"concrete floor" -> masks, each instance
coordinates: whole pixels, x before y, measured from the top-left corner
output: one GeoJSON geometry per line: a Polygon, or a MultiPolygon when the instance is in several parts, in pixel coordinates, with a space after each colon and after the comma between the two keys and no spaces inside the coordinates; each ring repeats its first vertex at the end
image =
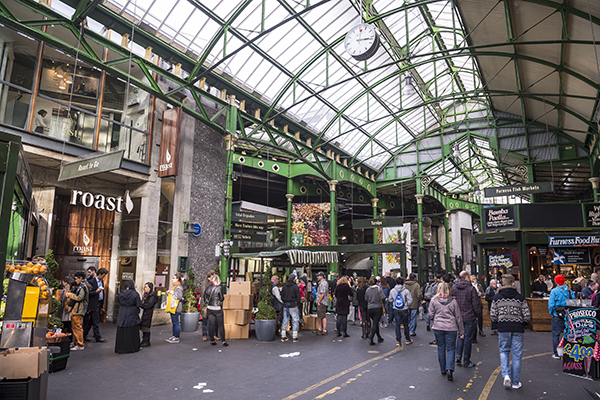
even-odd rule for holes
{"type": "Polygon", "coordinates": [[[172,334],[170,325],[152,327],[152,346],[134,354],[120,355],[114,353],[115,324],[101,324],[101,331],[108,343],[87,342],[85,351],[71,353],[66,369],[49,375],[48,400],[75,398],[88,400],[129,399],[302,399],[367,399],[371,400],[418,399],[472,399],[487,400],[588,398],[581,386],[600,392],[600,381],[594,382],[563,374],[560,361],[551,358],[551,334],[546,332],[526,332],[523,366],[521,377],[523,387],[518,390],[507,390],[502,387],[497,341],[497,337],[488,335],[474,344],[472,360],[479,365],[469,370],[457,365],[452,383],[439,373],[436,347],[428,344],[433,338],[432,332],[426,332],[424,320],[419,322],[414,343],[403,348],[396,348],[393,326],[382,330],[385,342],[370,347],[366,340],[361,340],[359,326],[348,326],[351,337],[338,342],[333,331],[335,324],[330,315],[329,336],[317,336],[308,331],[301,331],[299,343],[275,341],[258,343],[252,332],[249,340],[229,340],[230,347],[212,346],[201,340],[201,332],[182,333],[179,345],[164,342],[172,334]],[[284,358],[279,355],[300,352],[299,356],[284,358]]]}

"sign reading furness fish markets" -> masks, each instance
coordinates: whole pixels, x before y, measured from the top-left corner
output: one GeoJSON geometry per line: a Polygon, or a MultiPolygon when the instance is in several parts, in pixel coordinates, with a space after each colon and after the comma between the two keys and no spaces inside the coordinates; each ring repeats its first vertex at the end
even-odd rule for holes
{"type": "Polygon", "coordinates": [[[95,195],[89,192],[85,192],[78,190],[72,190],[70,202],[71,205],[81,204],[85,207],[93,207],[100,210],[115,211],[121,213],[123,205],[123,203],[128,214],[133,210],[134,206],[128,190],[125,193],[124,198],[120,196],[116,197],[108,197],[101,194],[97,194],[95,195]]]}

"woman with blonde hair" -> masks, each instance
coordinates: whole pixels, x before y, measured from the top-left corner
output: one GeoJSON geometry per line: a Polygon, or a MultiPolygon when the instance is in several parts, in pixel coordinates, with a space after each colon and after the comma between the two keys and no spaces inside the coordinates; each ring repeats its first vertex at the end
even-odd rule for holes
{"type": "Polygon", "coordinates": [[[170,295],[172,303],[176,303],[176,307],[172,307],[171,306],[172,310],[167,309],[171,315],[172,327],[172,331],[173,335],[169,338],[165,340],[169,343],[180,343],[180,334],[181,330],[180,325],[180,315],[182,311],[182,300],[184,296],[183,285],[183,273],[178,272],[172,277],[172,282],[173,288],[167,292],[170,295]]]}
{"type": "Polygon", "coordinates": [[[435,335],[438,352],[438,359],[442,375],[446,375],[449,381],[453,381],[453,373],[455,365],[455,357],[457,334],[464,339],[464,328],[460,311],[457,301],[451,294],[450,288],[447,283],[443,282],[437,286],[436,294],[431,300],[429,308],[430,318],[432,322],[432,329],[435,335]]]}
{"type": "Polygon", "coordinates": [[[210,285],[206,290],[205,297],[206,295],[207,313],[209,324],[209,330],[210,344],[216,347],[215,334],[218,328],[219,329],[223,347],[224,346],[229,346],[225,339],[223,304],[224,298],[221,287],[221,282],[220,277],[216,274],[210,277],[210,285]]]}
{"type": "Polygon", "coordinates": [[[336,300],[336,312],[337,316],[336,321],[337,337],[349,337],[347,330],[347,318],[350,311],[350,305],[353,294],[353,289],[348,285],[348,276],[342,276],[338,281],[334,293],[336,300]]]}

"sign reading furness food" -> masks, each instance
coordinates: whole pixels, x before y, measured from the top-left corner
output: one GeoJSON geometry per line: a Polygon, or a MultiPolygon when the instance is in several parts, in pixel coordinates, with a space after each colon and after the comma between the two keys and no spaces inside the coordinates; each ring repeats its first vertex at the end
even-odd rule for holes
{"type": "Polygon", "coordinates": [[[504,206],[502,207],[498,207],[488,208],[484,209],[484,215],[485,221],[484,230],[512,229],[517,227],[515,215],[515,206],[504,206]]]}

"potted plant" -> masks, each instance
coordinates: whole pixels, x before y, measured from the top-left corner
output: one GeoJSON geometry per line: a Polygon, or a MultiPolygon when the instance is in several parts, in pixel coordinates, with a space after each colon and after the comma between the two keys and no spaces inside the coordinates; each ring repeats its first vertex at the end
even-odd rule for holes
{"type": "Polygon", "coordinates": [[[277,327],[277,314],[272,305],[273,297],[271,293],[271,289],[272,285],[271,281],[272,273],[272,268],[268,265],[265,272],[263,271],[260,293],[260,299],[257,306],[258,310],[255,316],[255,328],[256,336],[259,341],[272,341],[274,340],[277,327]]]}
{"type": "Polygon", "coordinates": [[[181,323],[181,330],[184,332],[195,332],[198,328],[200,314],[198,308],[198,304],[196,296],[195,275],[193,268],[189,268],[186,288],[184,292],[184,297],[182,306],[181,323]]]}

